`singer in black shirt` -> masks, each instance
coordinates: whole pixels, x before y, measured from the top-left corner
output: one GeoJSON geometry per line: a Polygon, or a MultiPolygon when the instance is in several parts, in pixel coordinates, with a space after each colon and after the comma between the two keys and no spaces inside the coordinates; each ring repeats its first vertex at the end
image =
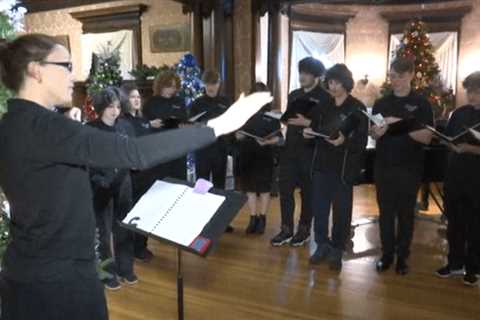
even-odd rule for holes
{"type": "Polygon", "coordinates": [[[410,254],[410,246],[413,235],[415,208],[417,200],[417,195],[421,180],[424,163],[424,145],[430,144],[432,133],[420,126],[413,131],[405,132],[401,134],[390,134],[387,129],[395,123],[407,118],[412,118],[420,125],[433,125],[433,111],[427,99],[414,93],[411,84],[414,74],[414,63],[405,58],[398,58],[392,63],[389,77],[394,92],[376,101],[373,110],[373,114],[382,114],[387,124],[381,127],[372,125],[372,134],[376,141],[375,179],[378,205],[380,213],[380,233],[383,254],[376,266],[378,272],[382,272],[388,269],[397,256],[396,272],[401,275],[406,275],[409,271],[407,260],[410,254]],[[399,220],[396,228],[396,220],[399,220]]]}
{"type": "MultiPolygon", "coordinates": [[[[444,278],[457,275],[464,275],[464,284],[474,287],[478,282],[477,275],[480,269],[479,255],[480,251],[480,201],[477,193],[480,188],[480,141],[468,133],[457,140],[455,145],[449,145],[452,152],[450,153],[444,186],[445,198],[445,213],[448,220],[447,237],[449,247],[448,264],[437,271],[438,276],[444,278]]],[[[466,90],[469,104],[456,109],[451,116],[445,132],[448,136],[455,136],[480,123],[480,72],[471,73],[464,81],[463,85],[466,90]]]]}

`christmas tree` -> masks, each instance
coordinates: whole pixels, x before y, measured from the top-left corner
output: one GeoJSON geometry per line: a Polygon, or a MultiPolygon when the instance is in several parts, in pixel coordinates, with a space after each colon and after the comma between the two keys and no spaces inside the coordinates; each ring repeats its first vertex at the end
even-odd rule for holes
{"type": "MultiPolygon", "coordinates": [[[[12,22],[10,17],[6,14],[0,11],[0,41],[12,40],[15,36],[15,30],[12,22]]],[[[0,115],[6,112],[6,103],[9,98],[12,97],[12,92],[6,88],[3,84],[0,83],[0,115]]]]}
{"type": "MultiPolygon", "coordinates": [[[[407,25],[400,44],[392,57],[402,57],[410,59],[415,63],[415,76],[412,82],[412,89],[428,98],[433,108],[434,114],[436,119],[443,119],[447,118],[449,113],[454,107],[454,102],[453,89],[445,89],[440,77],[440,70],[433,54],[433,48],[427,33],[427,25],[419,19],[415,19],[407,25]]],[[[389,82],[383,85],[383,94],[391,93],[389,82]]]]}
{"type": "Polygon", "coordinates": [[[92,97],[97,93],[103,89],[110,86],[120,86],[122,82],[120,67],[120,48],[123,42],[123,40],[114,49],[109,41],[106,46],[104,46],[99,54],[92,53],[92,63],[89,76],[86,83],[87,91],[87,98],[84,107],[84,111],[86,115],[87,121],[95,120],[98,116],[95,111],[92,104],[92,97]]]}
{"type": "MultiPolygon", "coordinates": [[[[191,53],[186,53],[175,67],[176,72],[181,80],[181,88],[179,94],[185,101],[187,108],[189,108],[195,99],[202,95],[203,91],[203,84],[200,78],[201,76],[201,71],[195,58],[191,53]]],[[[194,154],[192,153],[187,155],[187,175],[190,181],[195,180],[195,163],[194,154]]]]}

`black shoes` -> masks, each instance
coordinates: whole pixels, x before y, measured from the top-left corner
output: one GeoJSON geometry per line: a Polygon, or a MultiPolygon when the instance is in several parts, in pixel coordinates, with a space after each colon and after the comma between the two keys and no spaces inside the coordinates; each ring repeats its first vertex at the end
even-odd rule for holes
{"type": "Polygon", "coordinates": [[[245,234],[262,234],[265,232],[266,222],[266,216],[264,215],[256,215],[254,216],[250,216],[250,220],[245,232],[247,233],[245,234]]]}
{"type": "Polygon", "coordinates": [[[318,246],[314,253],[310,258],[309,260],[310,264],[315,264],[313,265],[319,264],[326,260],[329,256],[332,249],[332,247],[328,244],[323,244],[318,246]]]}
{"type": "Polygon", "coordinates": [[[255,216],[251,215],[250,218],[250,220],[245,232],[247,233],[245,234],[252,234],[256,232],[257,226],[259,221],[258,216],[254,215],[255,216]]]}
{"type": "Polygon", "coordinates": [[[121,276],[120,279],[122,282],[128,285],[134,285],[138,283],[138,277],[134,274],[133,273],[127,276],[121,276]]]}
{"type": "Polygon", "coordinates": [[[277,247],[285,245],[290,243],[291,239],[292,241],[293,234],[292,232],[283,228],[282,229],[271,241],[271,245],[277,247]]]}
{"type": "Polygon", "coordinates": [[[228,233],[233,233],[234,232],[234,228],[230,225],[226,228],[225,232],[228,233]]]}
{"type": "Polygon", "coordinates": [[[387,271],[391,266],[393,262],[393,259],[385,256],[382,256],[381,259],[376,262],[376,268],[377,272],[381,273],[387,271]]]}
{"type": "Polygon", "coordinates": [[[264,234],[266,225],[266,215],[259,215],[258,217],[257,215],[258,221],[256,229],[256,233],[259,234],[264,234]]]}
{"type": "Polygon", "coordinates": [[[302,246],[307,243],[310,239],[310,228],[300,225],[299,224],[297,232],[293,237],[290,243],[291,246],[298,247],[302,246]]]}
{"type": "Polygon", "coordinates": [[[113,277],[109,279],[103,280],[104,286],[107,290],[115,291],[121,289],[121,284],[118,280],[117,276],[115,274],[113,277]]]}
{"type": "Polygon", "coordinates": [[[465,285],[473,287],[478,285],[479,281],[479,280],[475,274],[473,273],[469,273],[467,272],[464,277],[463,280],[463,282],[465,285]]]}
{"type": "Polygon", "coordinates": [[[403,276],[408,274],[409,272],[409,268],[407,264],[405,259],[399,259],[401,258],[397,259],[396,270],[395,268],[396,273],[403,276]]]}
{"type": "Polygon", "coordinates": [[[440,278],[448,278],[456,276],[464,276],[465,274],[465,270],[462,268],[453,268],[449,265],[447,265],[439,269],[435,272],[436,276],[440,278]]]}

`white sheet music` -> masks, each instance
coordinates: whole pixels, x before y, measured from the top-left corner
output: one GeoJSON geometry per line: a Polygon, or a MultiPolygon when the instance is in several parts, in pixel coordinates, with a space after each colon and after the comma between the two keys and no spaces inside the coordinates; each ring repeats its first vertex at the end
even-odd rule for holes
{"type": "Polygon", "coordinates": [[[193,241],[201,232],[225,200],[224,196],[217,195],[209,193],[205,194],[194,193],[193,188],[181,184],[177,184],[160,181],[156,181],[148,191],[142,197],[123,221],[126,225],[131,221],[137,224],[137,228],[144,231],[185,246],[189,246],[193,241]]]}

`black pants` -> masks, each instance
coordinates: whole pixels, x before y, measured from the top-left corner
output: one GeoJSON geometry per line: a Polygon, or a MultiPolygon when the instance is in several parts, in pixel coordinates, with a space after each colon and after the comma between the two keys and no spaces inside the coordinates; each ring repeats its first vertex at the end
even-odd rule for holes
{"type": "Polygon", "coordinates": [[[458,269],[465,267],[467,273],[477,273],[480,266],[478,253],[480,252],[480,201],[478,198],[478,183],[474,183],[467,181],[453,181],[447,178],[445,185],[445,213],[448,220],[447,233],[447,238],[449,246],[448,262],[451,268],[458,269]]]}
{"type": "Polygon", "coordinates": [[[393,259],[395,252],[399,259],[408,259],[410,252],[410,247],[413,235],[415,211],[417,195],[421,180],[421,175],[417,172],[403,168],[381,168],[375,167],[375,178],[377,198],[380,214],[379,222],[380,226],[380,235],[382,246],[383,255],[388,259],[393,259]],[[395,226],[398,219],[397,228],[395,226]]]}
{"type": "Polygon", "coordinates": [[[103,284],[98,279],[96,274],[94,262],[91,262],[86,271],[84,267],[74,267],[66,275],[61,277],[61,279],[54,282],[46,282],[38,281],[31,283],[20,282],[4,279],[5,286],[2,289],[2,320],[83,320],[87,319],[96,320],[108,320],[108,313],[103,284]]]}
{"type": "Polygon", "coordinates": [[[345,247],[350,235],[350,228],[352,216],[353,190],[353,186],[348,184],[344,184],[338,174],[331,172],[321,172],[315,171],[313,175],[312,200],[312,204],[314,217],[314,226],[315,240],[318,245],[329,244],[336,249],[344,251],[345,247]],[[332,235],[330,239],[328,232],[329,228],[329,215],[332,207],[333,221],[332,235]]]}
{"type": "Polygon", "coordinates": [[[226,174],[227,164],[227,156],[226,152],[219,152],[214,150],[210,150],[213,152],[205,152],[205,149],[200,152],[196,152],[195,157],[196,173],[197,179],[202,178],[206,180],[210,180],[210,175],[212,178],[212,182],[215,188],[225,189],[226,174]]]}
{"type": "Polygon", "coordinates": [[[311,150],[304,150],[298,154],[284,153],[280,156],[279,171],[279,185],[280,193],[281,221],[282,227],[293,232],[294,226],[294,219],[295,201],[294,196],[295,188],[299,187],[301,191],[301,213],[299,225],[309,230],[312,222],[311,195],[311,168],[312,154],[311,150]]]}
{"type": "Polygon", "coordinates": [[[96,217],[96,222],[99,233],[99,246],[98,250],[102,261],[110,258],[114,258],[115,264],[114,272],[121,276],[127,276],[133,274],[134,254],[134,238],[135,236],[133,232],[121,227],[119,223],[127,214],[131,208],[132,204],[131,193],[132,195],[130,175],[128,175],[119,185],[111,189],[101,189],[97,190],[94,196],[94,206],[96,217]]]}

